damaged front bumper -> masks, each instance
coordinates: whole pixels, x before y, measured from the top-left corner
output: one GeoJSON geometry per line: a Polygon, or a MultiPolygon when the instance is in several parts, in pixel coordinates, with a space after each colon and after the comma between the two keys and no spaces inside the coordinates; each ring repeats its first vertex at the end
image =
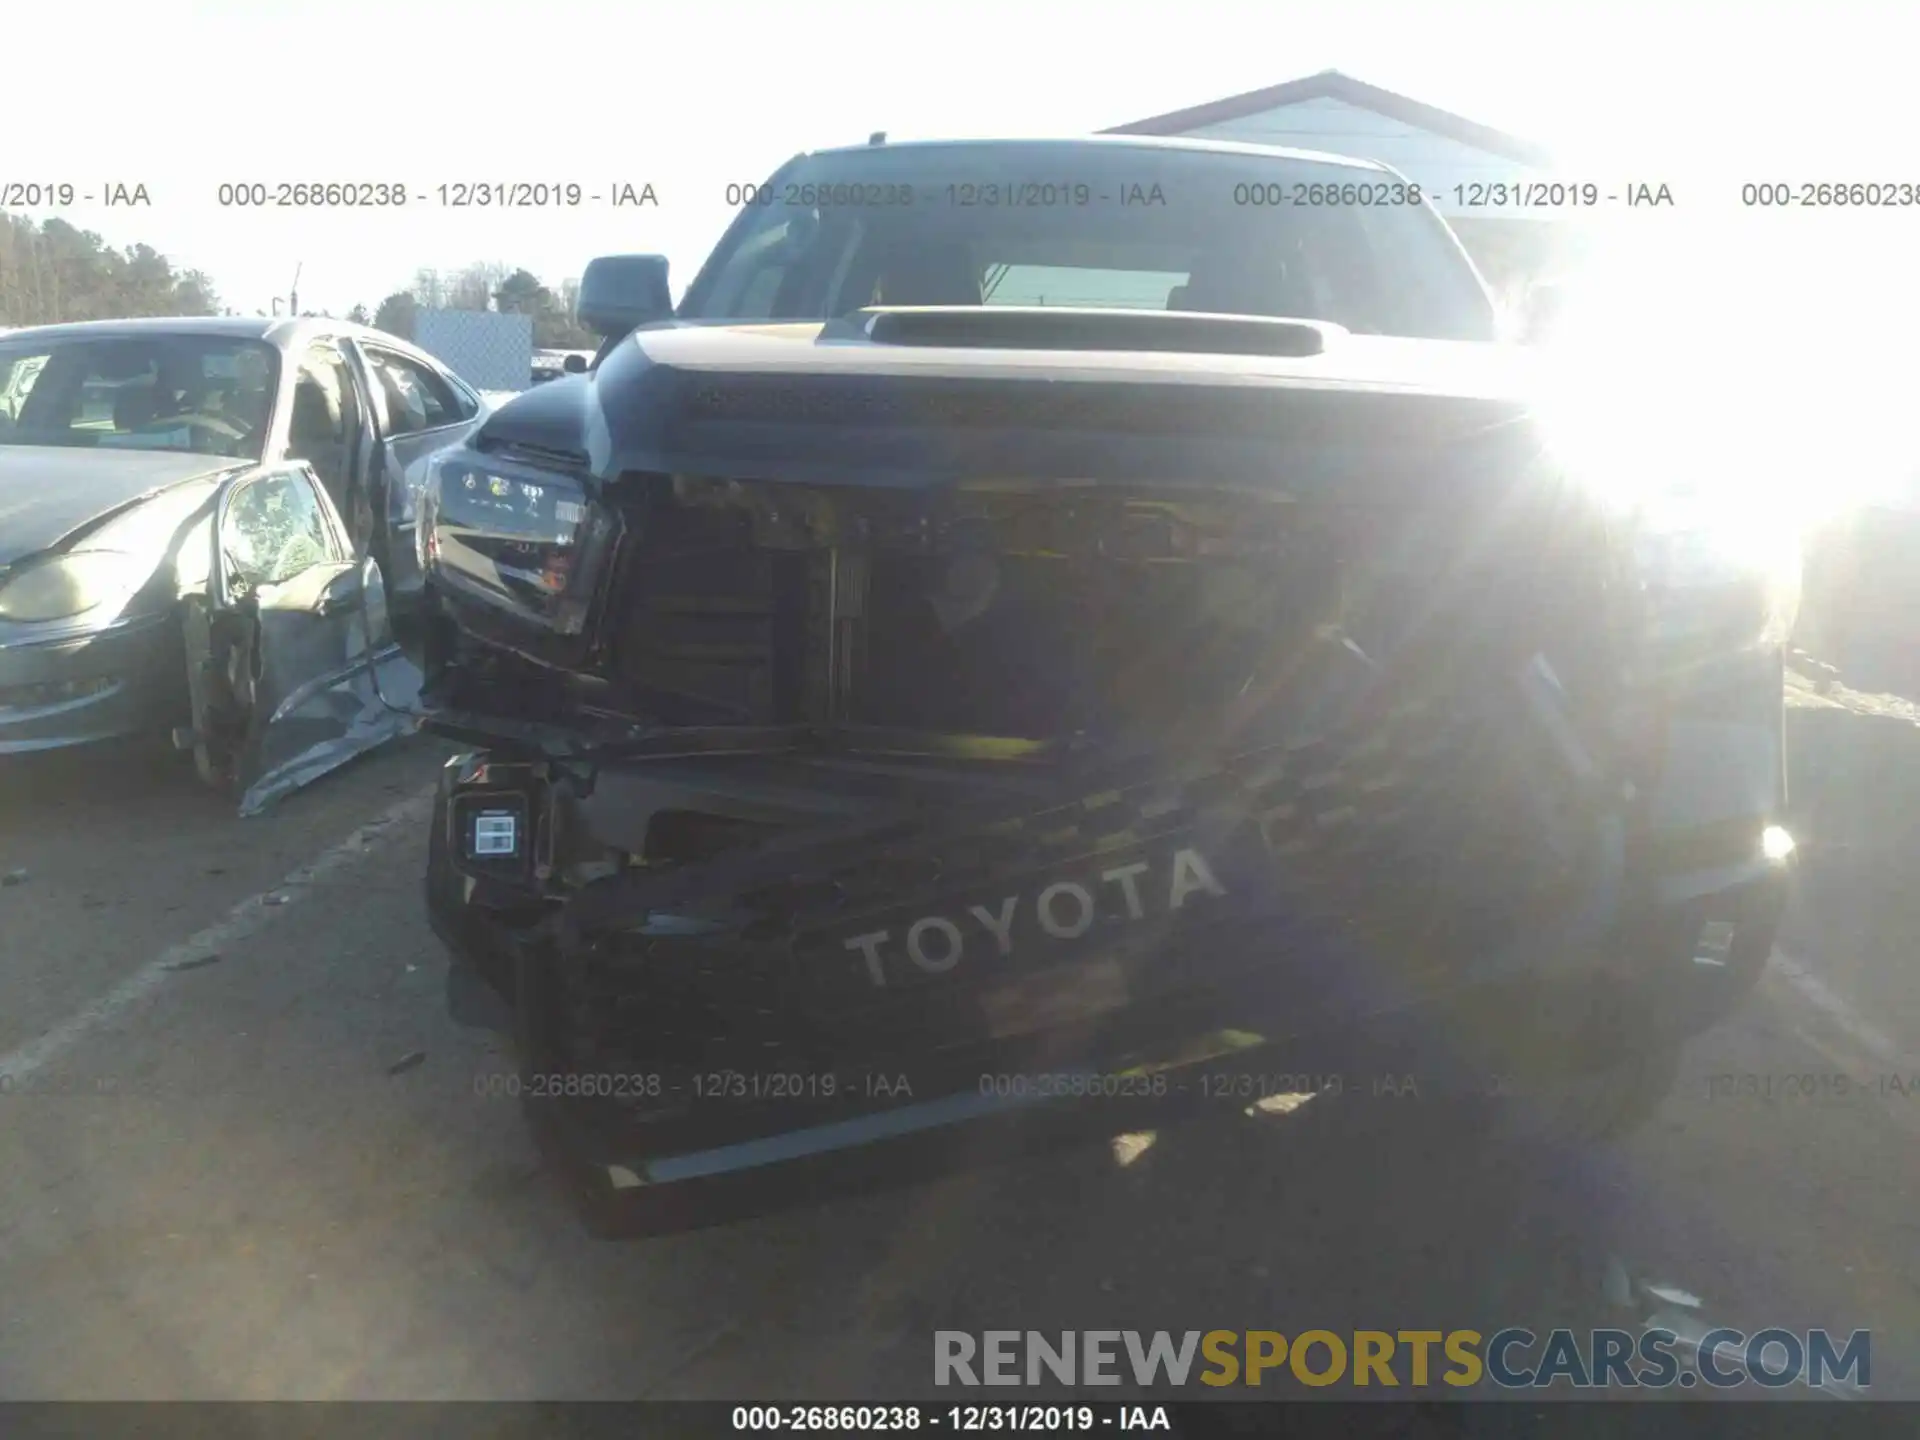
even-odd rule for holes
{"type": "MultiPolygon", "coordinates": [[[[1243,1105],[1282,1088],[1361,1090],[1375,1075],[1416,1076],[1422,1090],[1485,1094],[1492,1077],[1549,1068],[1600,1068],[1627,1048],[1676,1040],[1710,1023],[1743,995],[1770,951],[1785,872],[1759,842],[1784,802],[1764,713],[1727,728],[1666,726],[1663,771],[1696,781],[1639,792],[1594,758],[1550,669],[1535,661],[1477,707],[1388,704],[1326,731],[1202,759],[1057,762],[992,780],[989,798],[942,804],[923,786],[910,802],[829,814],[822,796],[846,801],[852,781],[802,783],[811,760],[775,767],[800,800],[753,782],[757,764],[799,754],[800,736],[767,736],[690,774],[679,761],[630,759],[583,788],[565,763],[467,755],[445,771],[428,894],[434,926],[456,951],[455,973],[514,1005],[531,1087],[559,1086],[552,1112],[570,1151],[610,1194],[714,1219],[761,1179],[795,1191],[963,1160],[990,1142],[1046,1141],[1091,1123],[1120,1133],[1178,1109],[1243,1105]],[[563,880],[582,843],[637,848],[635,820],[727,793],[774,828],[776,838],[694,865],[605,864],[586,884],[563,880]],[[1699,782],[1703,769],[1750,751],[1733,784],[1699,782]]],[[[988,779],[965,768],[942,783],[977,794],[988,779]]],[[[655,737],[656,758],[686,752],[669,737],[655,737]]]]}

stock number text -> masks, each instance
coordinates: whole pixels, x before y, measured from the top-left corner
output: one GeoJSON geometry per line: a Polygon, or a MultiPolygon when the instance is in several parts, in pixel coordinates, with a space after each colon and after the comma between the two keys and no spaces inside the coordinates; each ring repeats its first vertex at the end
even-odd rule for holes
{"type": "Polygon", "coordinates": [[[914,187],[904,184],[880,183],[844,183],[824,184],[788,182],[780,185],[733,183],[725,187],[725,203],[734,206],[905,206],[915,202],[914,187]]]}
{"type": "Polygon", "coordinates": [[[224,208],[388,208],[406,205],[409,197],[407,185],[387,182],[231,182],[220,184],[216,194],[217,203],[224,208]]]}
{"type": "Polygon", "coordinates": [[[1355,182],[1341,183],[1319,182],[1243,182],[1234,186],[1232,196],[1234,205],[1245,207],[1420,205],[1424,199],[1419,184],[1402,182],[1355,182]]]}
{"type": "Polygon", "coordinates": [[[1741,203],[1749,207],[1870,208],[1905,207],[1920,204],[1920,183],[1887,182],[1748,182],[1741,187],[1741,203]]]}

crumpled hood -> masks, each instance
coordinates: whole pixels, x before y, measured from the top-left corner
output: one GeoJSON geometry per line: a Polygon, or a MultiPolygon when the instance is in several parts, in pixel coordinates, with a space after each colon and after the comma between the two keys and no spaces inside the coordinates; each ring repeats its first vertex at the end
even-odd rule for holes
{"type": "Polygon", "coordinates": [[[175,485],[211,479],[248,463],[227,458],[196,454],[73,447],[0,445],[0,567],[51,547],[97,517],[175,485]]]}
{"type": "Polygon", "coordinates": [[[1396,451],[1426,464],[1466,442],[1513,428],[1530,410],[1528,352],[1504,345],[1335,334],[1323,353],[1303,357],[1126,350],[1001,349],[877,343],[847,324],[672,325],[646,328],[621,341],[593,374],[543,384],[506,406],[479,432],[482,447],[506,444],[580,458],[603,480],[631,471],[717,475],[808,483],[913,488],[988,476],[1047,476],[1129,483],[1273,483],[1282,471],[1303,484],[1340,483],[1396,451]]]}

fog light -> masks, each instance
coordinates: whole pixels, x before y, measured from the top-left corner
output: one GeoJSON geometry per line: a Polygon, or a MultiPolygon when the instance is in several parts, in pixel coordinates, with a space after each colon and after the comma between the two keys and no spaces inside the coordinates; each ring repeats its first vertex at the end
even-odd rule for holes
{"type": "Polygon", "coordinates": [[[1773,862],[1781,862],[1788,858],[1796,848],[1796,842],[1787,830],[1777,825],[1766,826],[1762,833],[1761,844],[1762,853],[1767,860],[1773,862]]]}

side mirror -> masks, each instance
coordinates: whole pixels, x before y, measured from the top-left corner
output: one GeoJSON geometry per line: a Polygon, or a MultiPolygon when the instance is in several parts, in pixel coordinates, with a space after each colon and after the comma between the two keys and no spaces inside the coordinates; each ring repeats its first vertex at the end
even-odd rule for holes
{"type": "Polygon", "coordinates": [[[312,614],[323,618],[362,609],[365,601],[362,572],[358,567],[348,567],[340,570],[329,579],[321,589],[312,606],[312,614]]]}
{"type": "Polygon", "coordinates": [[[569,374],[575,374],[584,373],[588,368],[588,363],[585,357],[576,353],[570,353],[563,360],[563,370],[569,374]]]}
{"type": "Polygon", "coordinates": [[[582,326],[609,339],[619,338],[638,326],[672,317],[673,307],[668,282],[668,261],[661,255],[636,254],[601,256],[589,262],[581,279],[576,316],[582,326]]]}

